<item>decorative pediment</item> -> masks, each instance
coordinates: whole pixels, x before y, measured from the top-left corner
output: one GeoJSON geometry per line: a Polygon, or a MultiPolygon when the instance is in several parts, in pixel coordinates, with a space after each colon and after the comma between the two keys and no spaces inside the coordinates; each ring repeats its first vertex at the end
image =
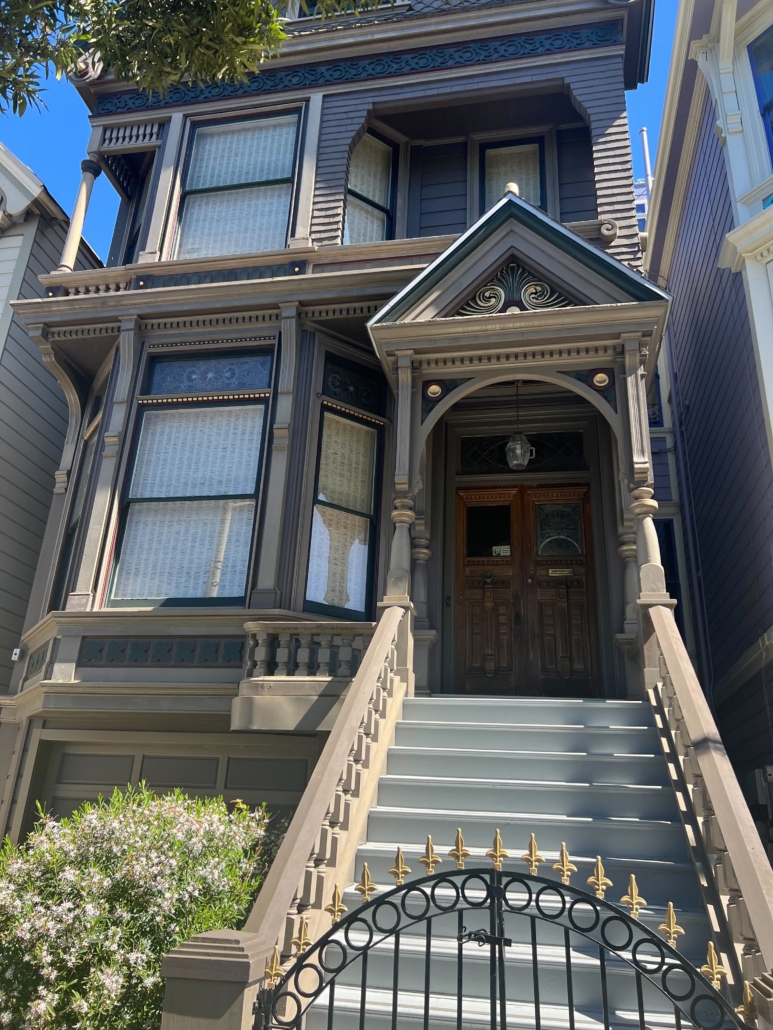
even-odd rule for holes
{"type": "Polygon", "coordinates": [[[495,276],[477,290],[474,295],[461,306],[456,314],[462,316],[471,316],[518,311],[536,311],[577,306],[574,302],[514,260],[510,260],[495,276]]]}

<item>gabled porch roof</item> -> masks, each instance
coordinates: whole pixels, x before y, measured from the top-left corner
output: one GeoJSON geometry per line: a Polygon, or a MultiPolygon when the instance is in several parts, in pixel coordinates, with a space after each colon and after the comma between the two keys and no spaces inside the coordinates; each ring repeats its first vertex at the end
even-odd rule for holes
{"type": "Polygon", "coordinates": [[[670,304],[669,294],[509,191],[503,198],[380,310],[367,325],[384,368],[391,372],[394,358],[399,351],[412,350],[424,356],[471,357],[539,347],[540,352],[560,345],[564,362],[574,348],[619,343],[624,335],[638,334],[648,351],[647,371],[654,367],[670,304]],[[541,288],[546,300],[519,310],[512,305],[493,314],[484,312],[485,305],[470,303],[478,291],[489,290],[507,265],[516,267],[541,288]]]}

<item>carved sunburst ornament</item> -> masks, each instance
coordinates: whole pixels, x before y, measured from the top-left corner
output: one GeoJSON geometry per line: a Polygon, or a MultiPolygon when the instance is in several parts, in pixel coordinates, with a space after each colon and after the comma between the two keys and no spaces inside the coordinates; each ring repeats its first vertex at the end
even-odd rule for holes
{"type": "Polygon", "coordinates": [[[473,297],[459,309],[458,315],[467,316],[498,313],[518,310],[522,311],[539,310],[576,306],[573,302],[515,261],[510,261],[486,284],[477,290],[473,297]]]}

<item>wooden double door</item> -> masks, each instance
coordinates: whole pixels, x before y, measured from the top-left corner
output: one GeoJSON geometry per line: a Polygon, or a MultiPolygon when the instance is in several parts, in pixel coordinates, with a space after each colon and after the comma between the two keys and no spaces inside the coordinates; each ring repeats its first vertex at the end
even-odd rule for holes
{"type": "Polygon", "coordinates": [[[457,495],[456,640],[456,692],[472,694],[577,697],[595,696],[598,692],[598,639],[588,486],[530,486],[490,489],[460,488],[457,495]]]}

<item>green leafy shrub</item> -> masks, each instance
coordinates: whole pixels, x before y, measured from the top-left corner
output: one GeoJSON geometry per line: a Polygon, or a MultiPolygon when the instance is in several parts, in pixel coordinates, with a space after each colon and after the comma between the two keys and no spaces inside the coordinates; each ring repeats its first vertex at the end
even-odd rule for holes
{"type": "Polygon", "coordinates": [[[238,928],[245,919],[281,837],[281,826],[273,830],[265,809],[251,811],[239,802],[230,809],[222,799],[193,799],[177,791],[162,798],[141,785],[82,806],[72,817],[58,821],[44,815],[25,844],[16,847],[6,840],[0,851],[0,1027],[98,1030],[159,1030],[163,997],[160,960],[173,947],[197,933],[223,927],[238,928]]]}

